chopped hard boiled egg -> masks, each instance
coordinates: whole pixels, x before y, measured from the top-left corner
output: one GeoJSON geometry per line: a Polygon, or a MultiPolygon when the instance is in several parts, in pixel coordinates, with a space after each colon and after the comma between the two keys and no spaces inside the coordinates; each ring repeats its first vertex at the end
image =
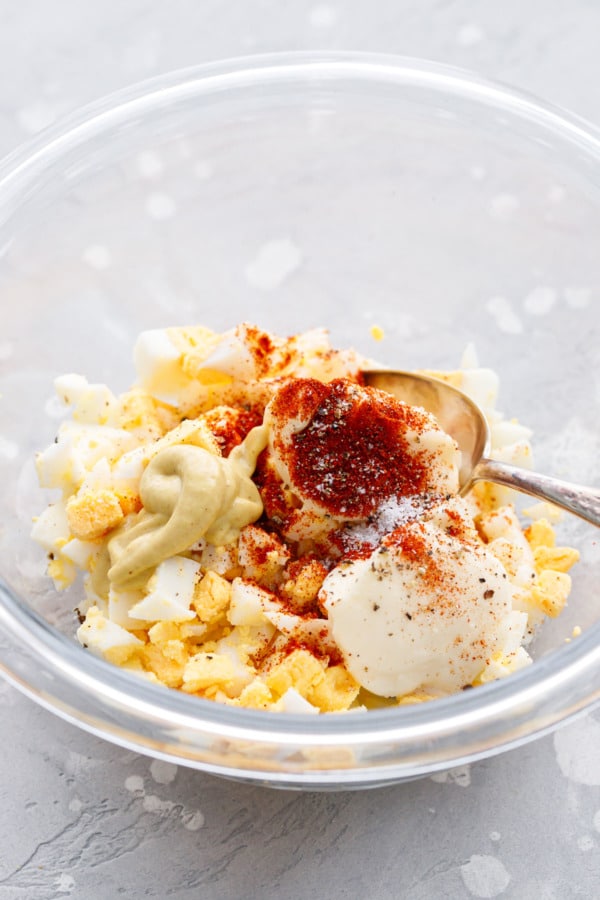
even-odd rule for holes
{"type": "Polygon", "coordinates": [[[196,614],[191,608],[195,587],[201,572],[200,564],[186,557],[175,556],[160,563],[147,585],[147,594],[129,610],[129,616],[134,619],[140,619],[150,621],[187,621],[195,618],[196,614]]]}
{"type": "MultiPolygon", "coordinates": [[[[579,557],[574,548],[555,545],[555,509],[539,504],[529,511],[534,521],[524,530],[507,489],[478,483],[463,500],[458,495],[459,449],[430,414],[362,384],[361,369],[368,362],[352,350],[334,350],[323,328],[284,339],[246,323],[219,335],[201,326],[149,330],[140,334],[133,352],[137,383],[121,397],[75,373],[56,378],[55,390],[72,415],[60,425],[55,443],[36,456],[39,484],[62,494],[36,517],[31,535],[48,554],[48,573],[59,589],[72,584],[79,570],[84,575],[78,640],[97,655],[150,682],[234,707],[300,714],[360,712],[377,705],[409,706],[506,676],[531,663],[526,647],[539,623],[564,609],[571,587],[569,570],[579,557]]],[[[523,465],[531,464],[531,430],[497,411],[498,376],[480,365],[470,346],[459,370],[434,373],[468,393],[483,409],[491,429],[493,457],[523,465]]],[[[378,341],[384,332],[374,325],[371,334],[378,341]]]]}

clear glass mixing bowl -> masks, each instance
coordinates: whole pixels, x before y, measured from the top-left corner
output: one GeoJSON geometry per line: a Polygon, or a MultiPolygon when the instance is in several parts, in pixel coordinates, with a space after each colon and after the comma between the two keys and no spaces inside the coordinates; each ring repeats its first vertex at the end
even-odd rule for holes
{"type": "Polygon", "coordinates": [[[32,455],[52,440],[59,415],[51,398],[54,375],[73,370],[123,391],[133,379],[130,349],[140,329],[195,322],[223,330],[245,319],[285,334],[324,324],[336,346],[352,345],[397,367],[454,367],[466,343],[474,341],[481,361],[502,374],[502,408],[534,428],[539,470],[591,484],[597,476],[600,395],[598,326],[600,203],[600,137],[589,125],[520,94],[454,70],[410,60],[354,55],[289,55],[233,61],[175,73],[111,97],[82,112],[14,154],[0,170],[0,476],[2,480],[0,542],[0,662],[5,674],[31,697],[71,722],[122,745],[219,774],[276,785],[315,788],[355,787],[400,781],[498,752],[541,734],[600,698],[600,559],[593,528],[566,517],[560,539],[581,549],[571,601],[562,617],[545,625],[534,645],[535,664],[508,679],[429,704],[350,715],[307,717],[226,708],[145,683],[91,656],[74,641],[76,590],[57,595],[45,578],[43,552],[29,540],[31,518],[48,500],[35,486],[32,455]],[[368,333],[371,323],[383,327],[386,339],[376,346],[368,333]],[[567,643],[575,624],[584,631],[567,643]]]}

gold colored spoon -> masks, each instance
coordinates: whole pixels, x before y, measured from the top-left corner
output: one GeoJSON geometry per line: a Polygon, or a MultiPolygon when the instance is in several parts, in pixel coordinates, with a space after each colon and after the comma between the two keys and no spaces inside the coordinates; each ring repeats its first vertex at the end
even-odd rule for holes
{"type": "Polygon", "coordinates": [[[385,391],[413,406],[420,406],[435,416],[442,429],[454,438],[460,448],[462,460],[459,473],[460,493],[464,495],[476,481],[493,482],[550,502],[578,516],[595,525],[600,527],[600,489],[576,485],[488,458],[490,447],[489,429],[482,411],[471,399],[459,390],[436,378],[407,372],[383,370],[363,370],[366,384],[385,391]]]}

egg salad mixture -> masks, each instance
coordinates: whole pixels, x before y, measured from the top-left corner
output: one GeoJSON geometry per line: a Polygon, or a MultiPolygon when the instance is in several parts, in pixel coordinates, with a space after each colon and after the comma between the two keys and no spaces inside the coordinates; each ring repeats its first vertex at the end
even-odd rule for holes
{"type": "MultiPolygon", "coordinates": [[[[464,499],[458,495],[459,448],[428,413],[363,384],[361,369],[367,362],[355,352],[331,349],[326,331],[316,330],[284,339],[245,323],[222,335],[199,326],[142,332],[133,351],[138,381],[120,397],[79,375],[64,375],[54,382],[58,395],[73,410],[52,444],[35,461],[40,484],[62,493],[36,520],[31,534],[48,552],[48,573],[62,589],[84,572],[78,640],[95,654],[153,682],[233,706],[291,712],[334,712],[425,701],[505,676],[532,662],[525,647],[543,617],[560,614],[570,591],[569,569],[579,556],[574,548],[556,547],[550,507],[538,506],[523,531],[505,488],[477,484],[464,499]]],[[[498,378],[467,353],[461,370],[437,374],[471,396],[484,410],[491,424],[494,457],[527,466],[531,453],[528,430],[494,410],[498,378]]]]}

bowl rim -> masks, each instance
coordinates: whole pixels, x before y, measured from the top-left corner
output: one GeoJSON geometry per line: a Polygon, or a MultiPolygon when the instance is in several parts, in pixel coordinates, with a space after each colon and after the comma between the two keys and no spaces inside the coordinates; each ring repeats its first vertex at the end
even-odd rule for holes
{"type": "MultiPolygon", "coordinates": [[[[308,716],[231,708],[147,683],[93,656],[54,628],[19,599],[18,595],[0,579],[0,621],[5,629],[0,641],[0,671],[25,693],[60,716],[89,731],[133,749],[213,771],[226,771],[227,767],[161,750],[152,739],[102,720],[102,715],[90,716],[91,703],[109,698],[132,722],[169,729],[175,726],[239,741],[266,741],[285,746],[374,746],[395,741],[404,747],[424,746],[421,759],[399,760],[393,765],[394,778],[409,777],[495,753],[538,736],[600,700],[600,685],[594,687],[600,667],[600,623],[589,628],[578,638],[507,678],[428,704],[369,711],[368,715],[308,716]],[[11,660],[25,641],[33,660],[38,653],[55,676],[54,690],[49,692],[46,674],[34,667],[26,680],[11,660]],[[450,737],[472,728],[475,711],[477,730],[469,745],[449,743],[450,737]],[[526,710],[537,711],[526,724],[506,729],[511,714],[526,710]],[[494,745],[483,745],[481,733],[494,726],[494,745]],[[71,698],[73,685],[86,686],[77,705],[71,698]],[[555,688],[566,694],[569,700],[556,701],[555,688]]],[[[428,61],[385,54],[301,51],[241,57],[194,66],[151,78],[110,94],[78,110],[17,148],[0,162],[0,209],[9,210],[56,159],[137,112],[149,111],[167,99],[255,85],[300,77],[341,81],[346,78],[438,89],[525,118],[595,158],[600,173],[600,130],[582,118],[525,93],[459,68],[428,61]]],[[[381,778],[381,769],[332,769],[311,778],[329,782],[351,781],[358,771],[367,782],[381,778]]],[[[285,774],[286,781],[300,783],[306,779],[301,770],[285,774]]],[[[260,771],[260,778],[275,781],[283,777],[279,771],[260,771]]]]}
{"type": "Polygon", "coordinates": [[[157,93],[165,99],[170,94],[180,94],[184,85],[196,91],[201,84],[209,89],[216,81],[223,88],[241,84],[244,77],[268,72],[293,76],[310,72],[315,76],[341,77],[346,74],[381,77],[386,74],[400,84],[404,81],[414,85],[439,87],[441,82],[466,98],[483,100],[508,112],[513,112],[544,125],[549,131],[555,130],[595,152],[600,152],[600,126],[561,106],[541,99],[532,93],[464,68],[417,57],[358,51],[318,51],[286,51],[233,57],[177,69],[142,80],[107,94],[70,112],[17,146],[0,160],[0,193],[19,175],[26,171],[42,157],[46,158],[66,144],[88,136],[95,126],[101,128],[107,119],[115,121],[131,114],[136,106],[142,112],[145,101],[151,102],[157,93]]]}

